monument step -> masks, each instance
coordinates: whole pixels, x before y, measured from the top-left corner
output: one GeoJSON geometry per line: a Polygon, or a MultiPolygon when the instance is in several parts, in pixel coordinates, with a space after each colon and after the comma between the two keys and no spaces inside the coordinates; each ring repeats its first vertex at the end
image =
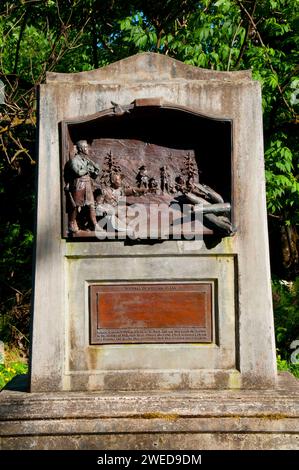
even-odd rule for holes
{"type": "Polygon", "coordinates": [[[277,389],[273,390],[254,391],[210,390],[170,392],[83,392],[31,393],[9,390],[3,390],[0,396],[1,424],[0,432],[2,449],[98,449],[120,449],[124,450],[141,449],[197,449],[201,450],[274,449],[299,449],[299,382],[288,373],[279,373],[277,389]]]}

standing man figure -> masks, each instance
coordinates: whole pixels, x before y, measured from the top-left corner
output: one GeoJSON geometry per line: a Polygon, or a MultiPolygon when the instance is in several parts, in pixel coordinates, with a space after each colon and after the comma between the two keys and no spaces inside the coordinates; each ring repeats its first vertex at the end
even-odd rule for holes
{"type": "Polygon", "coordinates": [[[65,169],[65,179],[66,183],[65,190],[67,197],[68,227],[69,233],[75,233],[79,231],[77,217],[83,207],[87,207],[89,214],[89,224],[92,230],[94,230],[97,223],[95,209],[95,202],[93,192],[93,184],[92,179],[96,179],[100,171],[98,165],[88,158],[89,152],[89,146],[86,140],[80,140],[75,144],[76,150],[76,154],[68,163],[65,169]]]}

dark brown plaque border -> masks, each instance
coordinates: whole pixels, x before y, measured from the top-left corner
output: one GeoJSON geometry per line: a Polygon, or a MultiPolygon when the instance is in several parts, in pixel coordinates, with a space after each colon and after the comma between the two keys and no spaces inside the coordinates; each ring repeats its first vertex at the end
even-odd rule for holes
{"type": "Polygon", "coordinates": [[[118,344],[145,344],[178,343],[211,343],[213,340],[213,328],[215,312],[214,313],[215,303],[214,299],[215,293],[215,287],[213,282],[196,282],[192,281],[184,283],[166,282],[125,283],[102,283],[89,285],[89,308],[90,330],[90,345],[118,344]],[[209,290],[208,296],[204,301],[209,303],[206,305],[205,322],[205,326],[149,328],[101,328],[97,321],[99,317],[98,312],[99,296],[103,288],[107,289],[112,288],[141,288],[146,286],[159,287],[179,287],[186,288],[186,292],[190,286],[195,287],[203,286],[209,290]]]}

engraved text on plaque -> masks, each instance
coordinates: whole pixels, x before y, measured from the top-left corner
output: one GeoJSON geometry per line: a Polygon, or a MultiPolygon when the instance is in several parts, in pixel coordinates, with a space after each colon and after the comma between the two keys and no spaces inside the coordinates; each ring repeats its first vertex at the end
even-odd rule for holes
{"type": "Polygon", "coordinates": [[[130,284],[94,285],[90,286],[91,338],[91,344],[132,343],[175,343],[212,342],[212,283],[206,283],[150,283],[146,284],[130,284]]]}

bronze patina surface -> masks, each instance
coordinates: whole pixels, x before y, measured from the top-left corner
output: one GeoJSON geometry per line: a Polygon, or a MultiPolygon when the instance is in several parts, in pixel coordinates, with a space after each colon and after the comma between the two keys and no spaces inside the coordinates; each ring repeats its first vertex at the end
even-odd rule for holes
{"type": "Polygon", "coordinates": [[[91,344],[118,343],[163,343],[212,342],[212,283],[186,283],[178,284],[156,283],[150,284],[94,285],[90,287],[91,326],[91,344]]]}

